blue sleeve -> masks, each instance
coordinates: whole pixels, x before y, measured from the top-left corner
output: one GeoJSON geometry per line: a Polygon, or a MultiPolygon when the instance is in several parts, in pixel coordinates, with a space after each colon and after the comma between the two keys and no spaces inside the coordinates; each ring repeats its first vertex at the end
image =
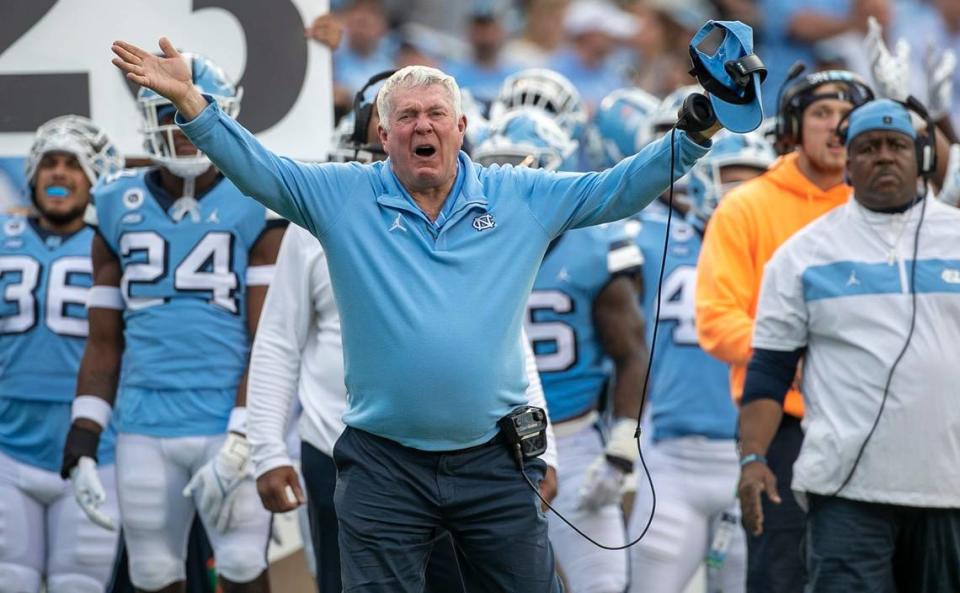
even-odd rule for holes
{"type": "Polygon", "coordinates": [[[268,150],[248,131],[237,122],[223,113],[215,103],[211,103],[199,115],[189,122],[183,122],[178,113],[177,123],[188,137],[241,191],[280,215],[320,236],[334,225],[348,201],[370,183],[369,173],[358,163],[339,163],[309,164],[278,156],[268,150]]]}
{"type": "Polygon", "coordinates": [[[748,366],[741,406],[753,401],[763,399],[773,399],[782,405],[796,375],[798,364],[807,348],[800,348],[790,351],[782,351],[762,349],[755,349],[748,366]]]}
{"type": "MultiPolygon", "coordinates": [[[[602,172],[580,173],[560,173],[522,168],[513,169],[516,174],[528,176],[529,188],[528,202],[534,216],[551,238],[569,229],[584,227],[623,219],[638,212],[666,190],[671,182],[670,167],[671,151],[669,134],[647,146],[637,154],[622,160],[615,166],[602,172]]],[[[709,149],[690,140],[685,132],[677,131],[673,181],[679,180],[709,149]]]]}

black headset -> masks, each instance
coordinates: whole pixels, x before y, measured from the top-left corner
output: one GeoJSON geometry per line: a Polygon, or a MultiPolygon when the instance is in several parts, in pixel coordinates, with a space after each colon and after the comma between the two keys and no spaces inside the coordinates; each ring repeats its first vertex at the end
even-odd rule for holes
{"type": "MultiPolygon", "coordinates": [[[[895,101],[909,111],[915,113],[924,120],[926,127],[925,134],[918,134],[914,140],[918,172],[925,180],[929,180],[937,168],[936,139],[936,127],[927,109],[911,94],[904,102],[895,101]]],[[[849,118],[856,110],[855,108],[843,116],[839,122],[836,131],[842,142],[846,145],[849,126],[849,118]]]]}
{"type": "Polygon", "coordinates": [[[787,77],[778,91],[778,107],[775,132],[777,145],[788,149],[802,142],[802,113],[814,102],[825,99],[837,99],[851,102],[855,108],[874,99],[874,93],[863,79],[854,73],[843,70],[830,70],[810,73],[797,82],[790,84],[803,73],[805,67],[801,62],[797,62],[789,69],[787,77]],[[813,94],[817,87],[831,83],[846,85],[847,89],[833,93],[813,94]]]}
{"type": "Polygon", "coordinates": [[[368,144],[367,139],[369,125],[375,104],[375,99],[369,102],[365,101],[364,96],[365,92],[372,86],[394,74],[397,70],[386,70],[372,76],[356,94],[353,103],[352,110],[354,114],[354,130],[349,140],[356,146],[368,144]]]}

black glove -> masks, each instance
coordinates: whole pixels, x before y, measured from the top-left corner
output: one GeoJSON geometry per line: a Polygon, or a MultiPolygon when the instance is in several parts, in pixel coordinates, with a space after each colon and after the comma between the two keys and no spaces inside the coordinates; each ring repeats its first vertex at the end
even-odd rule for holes
{"type": "Polygon", "coordinates": [[[100,434],[92,430],[78,426],[75,422],[70,427],[64,447],[63,458],[60,474],[62,479],[68,479],[70,472],[77,464],[81,457],[92,457],[96,462],[97,458],[96,454],[100,438],[100,434]]]}
{"type": "Polygon", "coordinates": [[[700,133],[713,127],[717,121],[716,116],[708,98],[700,93],[691,93],[685,100],[678,113],[677,129],[686,131],[696,142],[707,141],[700,133]]]}

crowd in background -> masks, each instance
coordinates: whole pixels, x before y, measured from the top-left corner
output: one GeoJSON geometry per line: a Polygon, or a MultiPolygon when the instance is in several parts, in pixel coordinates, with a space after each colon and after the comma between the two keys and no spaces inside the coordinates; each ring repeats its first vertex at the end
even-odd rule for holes
{"type": "MultiPolygon", "coordinates": [[[[911,68],[925,69],[928,50],[960,49],[960,3],[955,0],[621,0],[617,2],[594,0],[477,0],[451,3],[438,0],[342,0],[333,2],[333,17],[343,26],[343,41],[333,54],[335,105],[338,117],[349,109],[354,94],[371,75],[382,70],[418,63],[436,66],[451,74],[482,103],[490,103],[504,78],[526,67],[549,67],[572,79],[590,109],[612,90],[635,85],[661,98],[681,86],[690,84],[688,43],[697,29],[708,19],[740,20],[753,26],[758,51],[770,73],[763,86],[765,114],[773,114],[778,90],[793,62],[803,60],[810,69],[833,68],[849,69],[872,81],[865,43],[868,16],[874,16],[883,28],[889,45],[902,38],[912,47],[911,68]]],[[[318,27],[314,36],[319,40],[329,40],[326,30],[318,27]]],[[[926,103],[926,89],[914,88],[913,94],[926,103]]],[[[952,113],[956,126],[960,111],[952,113]]],[[[920,83],[923,77],[915,76],[910,80],[920,83]]]]}

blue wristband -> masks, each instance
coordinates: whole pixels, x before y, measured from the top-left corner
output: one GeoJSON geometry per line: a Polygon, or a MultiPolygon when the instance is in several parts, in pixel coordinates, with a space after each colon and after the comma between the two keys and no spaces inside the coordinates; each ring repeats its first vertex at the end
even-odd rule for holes
{"type": "Polygon", "coordinates": [[[741,468],[750,463],[757,462],[767,465],[767,461],[766,457],[760,454],[753,453],[755,454],[749,454],[741,458],[739,463],[741,468]]]}

